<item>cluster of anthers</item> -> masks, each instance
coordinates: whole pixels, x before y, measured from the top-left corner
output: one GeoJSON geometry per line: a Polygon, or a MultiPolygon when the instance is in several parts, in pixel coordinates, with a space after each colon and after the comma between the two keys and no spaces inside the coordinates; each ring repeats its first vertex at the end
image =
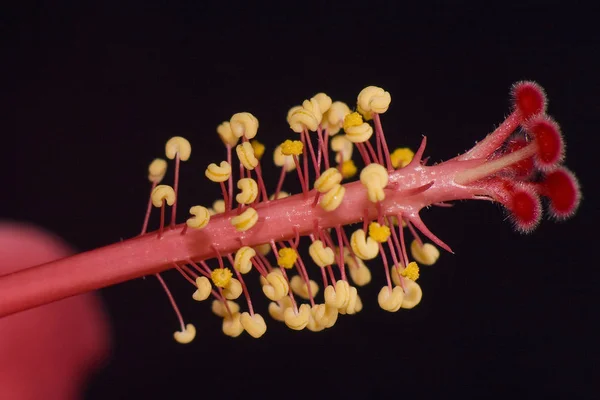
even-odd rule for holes
{"type": "MultiPolygon", "coordinates": [[[[194,286],[193,299],[201,302],[213,296],[212,311],[222,319],[222,331],[235,338],[245,331],[255,338],[261,337],[268,329],[263,316],[255,311],[247,284],[248,274],[253,271],[259,274],[263,294],[271,301],[267,310],[273,319],[284,322],[290,329],[318,331],[333,326],[340,314],[355,314],[363,308],[356,288],[371,282],[371,271],[365,262],[380,257],[386,280],[378,295],[379,307],[390,312],[412,308],[420,302],[423,293],[418,283],[419,265],[433,265],[441,254],[433,244],[422,242],[419,231],[439,246],[451,252],[450,248],[430,231],[419,218],[419,210],[430,205],[450,206],[449,201],[463,199],[483,199],[501,203],[508,210],[518,230],[530,232],[542,218],[540,196],[548,197],[550,216],[562,220],[575,212],[580,196],[576,179],[562,164],[564,157],[563,139],[557,124],[545,114],[546,98],[542,89],[533,82],[518,82],[512,89],[513,111],[498,128],[466,153],[440,164],[428,166],[422,157],[426,142],[424,137],[416,154],[407,147],[389,151],[379,117],[390,107],[391,95],[381,88],[370,86],[360,92],[354,112],[345,104],[320,93],[289,110],[287,120],[296,138],[285,141],[275,148],[272,161],[281,169],[280,179],[270,197],[261,172],[261,160],[266,147],[255,139],[259,125],[252,113],[237,113],[217,127],[217,131],[226,149],[226,159],[207,166],[204,176],[221,186],[222,197],[209,208],[198,204],[189,210],[191,216],[180,229],[182,235],[195,231],[207,231],[202,239],[210,249],[171,264],[194,286]],[[282,190],[286,177],[295,170],[303,192],[292,196],[282,190]],[[307,237],[310,242],[308,254],[313,266],[297,251],[302,237],[307,237]],[[348,235],[344,226],[362,221],[362,226],[348,235]],[[363,165],[360,174],[352,157],[356,149],[363,165]],[[407,252],[405,228],[414,238],[407,252]],[[209,258],[216,258],[217,266],[207,264],[209,258]],[[358,175],[358,182],[341,183],[358,175]],[[240,299],[248,309],[242,313],[240,299]],[[223,236],[231,238],[230,243],[223,243],[223,236]]],[[[162,210],[158,238],[175,227],[179,166],[190,157],[191,147],[186,138],[174,137],[166,143],[166,157],[175,160],[174,187],[161,184],[168,164],[162,159],[155,159],[148,168],[152,191],[142,235],[146,233],[151,205],[162,210]],[[171,225],[165,228],[165,207],[172,206],[171,225]]],[[[172,297],[162,279],[156,274],[167,292],[180,321],[181,329],[173,335],[178,342],[189,343],[195,336],[195,326],[184,323],[172,297]]]]}

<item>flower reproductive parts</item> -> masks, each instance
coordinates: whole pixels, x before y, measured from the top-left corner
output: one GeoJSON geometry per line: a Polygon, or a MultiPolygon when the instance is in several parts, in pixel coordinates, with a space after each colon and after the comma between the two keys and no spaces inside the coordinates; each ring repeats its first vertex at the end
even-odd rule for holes
{"type": "Polygon", "coordinates": [[[179,170],[192,154],[191,142],[180,136],[167,141],[164,154],[175,165],[173,186],[161,183],[167,171],[167,161],[159,157],[149,165],[148,176],[151,187],[146,215],[140,235],[126,241],[12,274],[0,278],[0,316],[6,315],[70,296],[154,273],[163,286],[179,319],[180,328],[173,336],[180,343],[190,343],[197,333],[193,324],[185,324],[173,297],[159,273],[173,268],[190,283],[190,296],[197,302],[212,300],[212,310],[221,320],[224,334],[235,337],[245,333],[259,339],[267,330],[266,318],[253,307],[253,295],[269,298],[268,315],[292,329],[318,331],[332,327],[340,315],[355,314],[363,308],[357,288],[371,283],[371,268],[384,268],[385,275],[377,300],[380,307],[390,312],[416,307],[423,294],[418,282],[421,266],[434,264],[440,256],[439,247],[452,253],[451,248],[426,227],[420,217],[421,210],[430,206],[448,207],[455,200],[484,200],[499,203],[506,209],[516,229],[525,233],[533,231],[542,218],[542,197],[547,199],[547,214],[560,221],[574,215],[581,197],[577,178],[564,166],[564,140],[558,124],[546,114],[546,94],[535,82],[518,82],[512,87],[512,112],[496,129],[464,154],[431,166],[424,157],[427,141],[425,136],[416,152],[408,148],[389,149],[381,120],[391,104],[391,95],[382,88],[370,86],[360,91],[353,109],[321,92],[288,111],[287,118],[292,134],[271,152],[273,161],[280,170],[279,180],[272,187],[263,180],[262,167],[267,154],[264,145],[257,140],[260,125],[254,114],[239,112],[216,128],[225,148],[223,159],[205,166],[206,183],[220,186],[222,197],[212,204],[191,206],[186,222],[177,225],[179,170]],[[281,190],[288,179],[299,181],[301,192],[292,195],[281,190]],[[160,228],[148,233],[148,222],[153,209],[160,215],[160,228]],[[308,255],[298,250],[302,241],[308,245],[308,255]],[[247,283],[259,279],[260,291],[247,283]]]}

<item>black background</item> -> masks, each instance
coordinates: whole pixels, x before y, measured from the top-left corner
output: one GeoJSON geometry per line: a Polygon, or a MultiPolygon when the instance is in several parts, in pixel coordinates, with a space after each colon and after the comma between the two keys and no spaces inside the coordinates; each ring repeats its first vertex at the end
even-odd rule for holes
{"type": "MultiPolygon", "coordinates": [[[[185,315],[199,329],[195,343],[182,347],[171,339],[177,323],[157,282],[147,278],[102,290],[114,327],[115,348],[111,363],[91,382],[86,399],[159,398],[223,396],[340,398],[517,396],[581,398],[598,394],[598,369],[590,363],[598,356],[592,324],[596,261],[594,243],[596,222],[599,88],[597,9],[568,2],[429,3],[420,7],[399,2],[284,2],[269,5],[190,1],[109,5],[53,2],[33,3],[2,11],[2,139],[3,162],[2,218],[33,222],[59,234],[82,252],[138,234],[149,188],[146,178],[147,163],[163,153],[164,142],[174,134],[189,137],[193,147],[191,160],[182,167],[181,211],[194,204],[208,204],[219,194],[217,185],[208,184],[202,173],[206,165],[224,157],[214,128],[236,112],[251,111],[260,121],[259,137],[270,147],[293,135],[284,122],[287,109],[320,91],[352,105],[363,86],[380,85],[392,94],[392,106],[382,120],[390,144],[417,147],[423,133],[430,139],[427,154],[436,162],[457,155],[482,138],[509,113],[509,85],[521,79],[537,80],[549,93],[549,112],[561,123],[567,142],[567,164],[580,178],[584,196],[578,216],[564,224],[545,220],[532,236],[515,233],[500,207],[482,203],[460,203],[452,209],[431,209],[422,213],[426,224],[453,247],[457,255],[443,254],[436,266],[422,269],[423,301],[417,309],[390,314],[378,309],[375,295],[384,282],[383,272],[373,264],[374,282],[360,292],[365,306],[360,314],[339,319],[334,328],[320,333],[294,332],[268,319],[269,330],[262,339],[224,337],[208,305],[192,302],[190,288],[176,273],[165,274],[185,315]]],[[[276,173],[267,157],[265,168],[273,185],[276,173]]]]}

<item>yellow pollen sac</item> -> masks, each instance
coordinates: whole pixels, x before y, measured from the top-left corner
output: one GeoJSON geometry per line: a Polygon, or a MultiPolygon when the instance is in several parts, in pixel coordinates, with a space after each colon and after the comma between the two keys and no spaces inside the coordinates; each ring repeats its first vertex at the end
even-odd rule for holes
{"type": "Polygon", "coordinates": [[[228,180],[231,175],[231,168],[230,164],[226,161],[222,161],[219,165],[212,163],[208,166],[205,172],[205,176],[210,180],[214,182],[224,182],[228,180]]]}
{"type": "Polygon", "coordinates": [[[344,250],[344,261],[348,264],[349,268],[349,273],[352,280],[356,285],[360,286],[364,286],[370,282],[372,278],[371,273],[369,269],[360,258],[352,256],[346,247],[344,250]]]}
{"type": "Polygon", "coordinates": [[[366,111],[361,108],[360,104],[357,104],[357,110],[363,117],[366,121],[369,121],[373,119],[373,114],[370,112],[366,111]]]}
{"type": "Polygon", "coordinates": [[[244,274],[248,273],[252,267],[252,263],[251,259],[256,255],[256,251],[252,248],[247,246],[243,246],[236,252],[234,262],[234,268],[241,273],[244,274]]]}
{"type": "Polygon", "coordinates": [[[262,290],[266,297],[272,301],[280,301],[284,297],[288,295],[289,291],[289,286],[287,281],[281,273],[270,272],[265,279],[267,283],[262,286],[262,290]]]}
{"type": "Polygon", "coordinates": [[[414,259],[421,264],[426,265],[433,265],[437,261],[440,256],[439,250],[433,245],[429,243],[425,243],[421,246],[415,239],[411,244],[411,253],[414,259]]]}
{"type": "Polygon", "coordinates": [[[406,280],[404,284],[404,298],[401,307],[405,309],[411,309],[415,307],[415,306],[419,304],[422,298],[422,290],[419,284],[411,280],[406,280]]]}
{"type": "Polygon", "coordinates": [[[289,193],[288,193],[284,191],[279,191],[281,192],[277,193],[277,197],[275,199],[275,194],[272,194],[269,198],[269,200],[276,200],[285,198],[290,196],[289,193]]]}
{"type": "Polygon", "coordinates": [[[280,145],[275,148],[273,155],[273,161],[276,166],[285,168],[286,172],[293,171],[296,167],[295,161],[292,156],[287,156],[282,153],[282,146],[280,145]]]}
{"type": "Polygon", "coordinates": [[[329,305],[325,304],[317,304],[312,308],[311,313],[317,324],[322,326],[326,328],[329,328],[333,326],[337,320],[339,312],[337,307],[333,307],[329,305]]]}
{"type": "Polygon", "coordinates": [[[324,115],[322,121],[322,125],[323,129],[327,129],[330,135],[334,135],[339,132],[343,124],[344,119],[346,115],[350,114],[350,109],[346,104],[342,102],[337,101],[332,103],[330,108],[328,110],[324,115]]]}
{"type": "Polygon", "coordinates": [[[330,168],[323,172],[323,173],[319,178],[315,180],[314,188],[321,193],[325,193],[332,189],[336,185],[340,183],[342,179],[341,173],[335,168],[330,168]]]}
{"type": "Polygon", "coordinates": [[[386,243],[391,233],[389,227],[384,225],[383,226],[376,222],[372,222],[369,226],[369,237],[373,238],[376,241],[380,243],[386,243]]]}
{"type": "Polygon", "coordinates": [[[342,202],[344,198],[345,192],[346,191],[345,187],[339,184],[337,184],[324,195],[323,195],[319,203],[322,209],[326,211],[333,211],[339,207],[342,202]]]}
{"type": "Polygon", "coordinates": [[[232,277],[232,271],[227,268],[219,268],[211,271],[211,280],[213,281],[214,285],[218,287],[223,288],[227,287],[231,281],[232,277]]]}
{"type": "Polygon", "coordinates": [[[177,136],[168,140],[165,147],[165,151],[167,158],[171,159],[175,159],[178,154],[181,161],[187,161],[191,154],[191,146],[188,140],[182,137],[177,136]]]}
{"type": "Polygon", "coordinates": [[[292,307],[291,297],[285,296],[278,302],[270,302],[268,308],[269,313],[273,319],[278,320],[276,321],[284,322],[285,318],[284,313],[286,309],[292,307]]]}
{"type": "Polygon", "coordinates": [[[373,163],[367,166],[361,171],[360,178],[361,183],[367,188],[367,193],[370,201],[375,203],[385,199],[385,194],[383,189],[387,186],[389,178],[388,172],[386,170],[381,164],[373,163]]]}
{"type": "Polygon", "coordinates": [[[261,315],[256,313],[252,317],[249,313],[245,312],[241,314],[240,321],[243,327],[252,337],[256,338],[260,338],[265,333],[267,328],[264,320],[261,315]]]}
{"type": "Polygon", "coordinates": [[[356,287],[350,286],[348,294],[348,301],[347,306],[338,310],[340,314],[345,314],[352,315],[360,311],[361,307],[357,309],[358,304],[362,305],[359,299],[356,287]]]}
{"type": "Polygon", "coordinates": [[[298,275],[294,275],[290,281],[290,286],[294,294],[295,294],[304,299],[309,299],[311,294],[314,298],[319,291],[319,287],[317,283],[313,280],[309,280],[310,290],[310,294],[309,296],[308,286],[304,280],[298,275]]]}
{"type": "Polygon", "coordinates": [[[237,188],[242,191],[236,195],[236,201],[241,204],[249,204],[253,203],[256,199],[258,195],[258,187],[257,183],[254,179],[250,178],[243,178],[237,181],[237,188]]]}
{"type": "Polygon", "coordinates": [[[298,256],[296,250],[289,248],[283,248],[278,251],[279,255],[277,259],[277,264],[281,267],[288,269],[293,268],[298,256]]]}
{"type": "Polygon", "coordinates": [[[250,143],[254,151],[255,158],[256,157],[259,161],[261,159],[265,152],[265,145],[258,141],[258,140],[255,139],[250,141],[250,143]]]}
{"type": "Polygon", "coordinates": [[[254,249],[264,256],[268,255],[271,251],[271,247],[269,243],[265,243],[254,247],[254,249]]]}
{"type": "Polygon", "coordinates": [[[413,281],[416,281],[419,277],[419,268],[416,262],[415,263],[414,261],[409,263],[405,269],[400,273],[400,275],[409,279],[413,281]]]}
{"type": "Polygon", "coordinates": [[[291,130],[297,133],[301,133],[305,130],[316,131],[322,119],[322,114],[319,107],[318,102],[315,98],[310,100],[305,100],[302,105],[291,108],[288,112],[287,120],[291,130]]]}
{"type": "Polygon", "coordinates": [[[223,320],[222,327],[222,331],[228,336],[233,337],[237,337],[243,333],[244,329],[241,323],[241,316],[238,311],[234,312],[232,311],[232,315],[225,315],[223,320]]]}
{"type": "Polygon", "coordinates": [[[298,314],[296,313],[293,307],[287,308],[284,312],[284,321],[286,325],[290,328],[294,330],[301,330],[305,328],[308,324],[311,312],[311,307],[307,304],[302,304],[299,308],[298,314]]]}
{"type": "Polygon", "coordinates": [[[222,123],[217,127],[217,132],[222,141],[226,146],[233,147],[238,143],[239,138],[234,135],[231,129],[230,122],[226,121],[222,123]]]}
{"type": "Polygon", "coordinates": [[[357,229],[351,236],[350,242],[352,250],[357,257],[363,260],[369,260],[373,259],[378,255],[379,251],[379,246],[373,238],[369,237],[367,238],[365,233],[363,229],[357,229]]]}
{"type": "Polygon", "coordinates": [[[162,207],[164,201],[167,205],[172,206],[176,200],[176,196],[174,191],[172,187],[168,185],[159,185],[154,188],[151,195],[152,204],[156,207],[162,207]]]}
{"type": "Polygon", "coordinates": [[[288,156],[295,155],[297,156],[303,153],[303,144],[301,141],[295,140],[293,141],[288,139],[281,144],[281,151],[283,155],[288,156]]]}
{"type": "Polygon", "coordinates": [[[309,247],[309,253],[312,259],[318,266],[322,268],[333,264],[335,260],[334,254],[333,250],[329,247],[324,246],[323,242],[319,240],[315,240],[309,247]]]}
{"type": "Polygon", "coordinates": [[[363,89],[359,94],[357,99],[357,103],[363,111],[367,112],[371,112],[379,114],[385,113],[388,109],[391,102],[391,95],[386,91],[379,87],[370,86],[363,89]]]}
{"type": "Polygon", "coordinates": [[[348,282],[341,280],[336,281],[335,289],[332,285],[328,285],[325,289],[324,293],[325,301],[326,305],[337,308],[338,310],[347,306],[349,299],[349,294],[350,288],[348,282]]]}
{"type": "Polygon", "coordinates": [[[214,300],[212,303],[212,308],[213,313],[220,317],[224,318],[230,315],[227,310],[228,306],[230,313],[232,314],[238,313],[240,309],[238,304],[235,302],[227,300],[227,306],[225,308],[225,303],[219,300],[214,300]]]}
{"type": "Polygon", "coordinates": [[[250,113],[245,112],[234,114],[230,120],[230,125],[233,135],[240,139],[243,135],[248,139],[252,139],[256,136],[259,124],[257,119],[250,113]]]}
{"type": "Polygon", "coordinates": [[[244,142],[236,146],[236,152],[239,159],[243,166],[248,170],[254,170],[260,161],[255,157],[254,150],[252,146],[249,142],[244,142]]]}
{"type": "Polygon", "coordinates": [[[342,134],[334,136],[331,140],[331,149],[337,153],[335,160],[339,164],[342,160],[346,161],[352,159],[353,150],[354,146],[352,142],[347,139],[345,135],[342,134]]]}
{"type": "Polygon", "coordinates": [[[198,229],[202,229],[209,223],[210,219],[210,213],[208,209],[202,206],[194,206],[189,209],[189,213],[194,216],[190,218],[186,221],[187,226],[191,228],[198,229]]]}
{"type": "Polygon", "coordinates": [[[357,112],[353,112],[345,116],[343,124],[343,129],[346,131],[348,128],[355,127],[359,126],[363,124],[363,119],[361,115],[357,112]]]}
{"type": "Polygon", "coordinates": [[[192,342],[196,335],[196,330],[193,324],[187,324],[184,330],[182,331],[176,331],[173,336],[176,341],[181,344],[187,344],[191,342],[192,342]]]}
{"type": "Polygon", "coordinates": [[[404,297],[404,293],[401,286],[395,286],[391,292],[388,286],[384,286],[379,293],[378,298],[378,303],[382,309],[390,312],[394,312],[398,311],[401,307],[404,297]]]}
{"type": "Polygon", "coordinates": [[[414,152],[409,148],[396,148],[390,156],[392,165],[395,169],[399,168],[403,168],[407,166],[412,160],[414,156],[414,152]]]}
{"type": "Polygon", "coordinates": [[[329,96],[322,92],[315,95],[310,99],[316,101],[319,107],[320,113],[324,114],[329,110],[332,105],[332,100],[329,96]]]}
{"type": "Polygon", "coordinates": [[[253,207],[249,207],[241,214],[232,218],[230,222],[238,231],[246,231],[250,229],[257,223],[258,219],[258,213],[253,207]]]}
{"type": "Polygon", "coordinates": [[[197,289],[192,296],[194,300],[198,301],[202,301],[207,299],[211,295],[212,286],[208,278],[203,276],[196,278],[196,283],[197,289]]]}
{"type": "Polygon", "coordinates": [[[225,298],[229,300],[233,300],[237,299],[241,295],[243,290],[240,281],[232,277],[230,281],[223,290],[223,294],[225,298]]]}
{"type": "Polygon", "coordinates": [[[164,159],[156,158],[150,163],[148,170],[148,178],[150,182],[157,184],[161,182],[164,177],[166,173],[167,167],[167,163],[164,159]]]}
{"type": "Polygon", "coordinates": [[[220,199],[213,202],[212,209],[213,209],[215,214],[221,214],[225,212],[225,204],[224,200],[220,199]]]}
{"type": "Polygon", "coordinates": [[[353,160],[348,160],[343,162],[342,167],[342,171],[341,171],[343,178],[347,179],[355,176],[357,172],[357,168],[353,160]]]}

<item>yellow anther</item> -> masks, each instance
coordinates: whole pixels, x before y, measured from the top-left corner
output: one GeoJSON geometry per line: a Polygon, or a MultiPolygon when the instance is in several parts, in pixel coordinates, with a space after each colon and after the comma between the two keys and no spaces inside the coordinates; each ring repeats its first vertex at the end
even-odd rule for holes
{"type": "Polygon", "coordinates": [[[361,115],[357,112],[352,112],[354,113],[347,114],[344,119],[343,123],[343,127],[345,131],[349,129],[349,128],[361,126],[363,123],[363,119],[361,115]]]}
{"type": "Polygon", "coordinates": [[[343,162],[342,167],[342,177],[346,179],[351,178],[355,176],[357,172],[357,168],[353,160],[348,160],[343,162]]]}
{"type": "Polygon", "coordinates": [[[287,172],[293,171],[296,167],[295,161],[292,156],[287,156],[283,154],[281,144],[275,148],[273,155],[274,164],[279,167],[284,167],[287,172]]]}
{"type": "Polygon", "coordinates": [[[260,314],[254,314],[252,317],[249,313],[245,312],[241,314],[240,321],[243,327],[251,336],[255,338],[259,338],[265,333],[267,328],[265,322],[263,318],[260,314]]]}
{"type": "Polygon", "coordinates": [[[167,163],[164,159],[156,158],[150,164],[148,170],[148,177],[149,181],[157,184],[161,182],[164,177],[166,173],[167,167],[167,163]]]}
{"type": "Polygon", "coordinates": [[[314,332],[318,332],[323,330],[326,328],[318,323],[317,323],[314,317],[313,313],[313,309],[311,307],[311,315],[309,316],[309,320],[307,325],[306,328],[310,331],[314,332]]]}
{"type": "Polygon", "coordinates": [[[281,267],[288,269],[292,269],[297,259],[298,255],[295,249],[286,247],[281,249],[278,251],[277,264],[281,267]]]}
{"type": "Polygon", "coordinates": [[[210,180],[214,182],[224,182],[228,180],[231,175],[231,168],[230,164],[226,161],[222,161],[219,165],[212,163],[208,166],[205,172],[205,176],[210,180]]]}
{"type": "Polygon", "coordinates": [[[265,152],[265,145],[258,141],[258,140],[255,139],[250,141],[250,143],[254,151],[255,158],[256,157],[259,161],[261,159],[265,152]]]}
{"type": "Polygon", "coordinates": [[[222,123],[217,127],[217,132],[222,141],[226,146],[233,147],[238,143],[239,138],[234,135],[231,129],[230,122],[226,121],[222,123]]]}
{"type": "Polygon", "coordinates": [[[319,240],[315,240],[309,247],[309,253],[315,264],[322,268],[331,265],[335,262],[334,251],[329,247],[324,246],[323,242],[319,240]]]}
{"type": "Polygon", "coordinates": [[[196,330],[193,324],[187,324],[184,330],[182,331],[176,331],[173,336],[176,341],[181,344],[187,344],[191,342],[192,342],[196,335],[196,330]]]}
{"type": "Polygon", "coordinates": [[[281,151],[284,156],[293,156],[293,155],[297,156],[303,153],[303,144],[301,141],[295,140],[293,141],[288,139],[281,144],[281,151]]]}
{"type": "Polygon", "coordinates": [[[390,156],[392,165],[395,168],[403,168],[409,164],[412,160],[414,156],[414,152],[408,148],[396,148],[390,156]]]}
{"type": "Polygon", "coordinates": [[[239,336],[245,330],[241,323],[241,316],[239,312],[233,312],[232,310],[232,315],[225,315],[223,321],[222,326],[222,330],[226,335],[234,338],[239,336]]]}
{"type": "Polygon", "coordinates": [[[325,170],[321,176],[317,179],[316,179],[314,184],[314,188],[321,193],[326,193],[340,183],[342,179],[341,173],[335,168],[330,168],[325,170]]]}
{"type": "Polygon", "coordinates": [[[357,104],[357,111],[361,114],[365,121],[369,121],[373,119],[373,114],[364,110],[363,110],[359,104],[357,104]]]}
{"type": "MultiPolygon", "coordinates": [[[[391,218],[393,225],[397,227],[399,225],[399,221],[397,216],[391,216],[391,218]]],[[[403,218],[402,221],[402,227],[406,227],[407,225],[403,218]]]]}
{"type": "Polygon", "coordinates": [[[230,222],[238,231],[246,231],[250,229],[257,223],[258,219],[258,213],[253,207],[249,207],[241,214],[232,218],[230,222]]]}
{"type": "Polygon", "coordinates": [[[364,286],[370,282],[372,278],[371,273],[369,269],[360,258],[352,256],[347,248],[344,248],[344,257],[345,263],[347,263],[349,267],[348,270],[351,278],[354,283],[359,286],[364,286]]]}
{"type": "Polygon", "coordinates": [[[426,265],[433,265],[437,261],[440,256],[439,250],[433,245],[429,243],[424,243],[422,247],[415,239],[411,244],[411,253],[414,259],[421,264],[426,265]]]}
{"type": "Polygon", "coordinates": [[[215,214],[221,214],[225,212],[225,204],[224,200],[220,199],[213,202],[212,209],[214,210],[215,214]]]}
{"type": "Polygon", "coordinates": [[[269,313],[273,319],[283,322],[285,321],[284,313],[286,309],[292,307],[291,297],[285,296],[278,302],[270,302],[268,308],[269,313]]]}
{"type": "Polygon", "coordinates": [[[271,251],[271,247],[269,243],[265,243],[254,247],[254,249],[264,256],[268,255],[271,251]]]}
{"type": "Polygon", "coordinates": [[[343,280],[337,280],[335,287],[329,284],[325,289],[324,293],[325,301],[326,305],[340,309],[346,307],[348,303],[349,299],[349,292],[350,288],[348,282],[343,280]]]}
{"type": "Polygon", "coordinates": [[[312,131],[316,131],[319,124],[319,120],[318,115],[316,115],[310,110],[308,110],[301,106],[296,106],[289,110],[287,120],[290,126],[291,130],[297,133],[301,133],[305,129],[312,131]]]}
{"type": "Polygon", "coordinates": [[[369,223],[369,236],[379,243],[386,243],[391,233],[389,227],[383,224],[383,226],[376,222],[369,223]]]}
{"type": "Polygon", "coordinates": [[[357,99],[357,103],[361,109],[367,112],[372,112],[380,114],[385,113],[388,109],[391,102],[391,95],[386,91],[379,87],[370,86],[363,89],[359,94],[357,99]]]}
{"type": "Polygon", "coordinates": [[[369,237],[367,238],[365,233],[363,229],[357,229],[351,236],[350,242],[352,250],[357,257],[363,260],[369,260],[374,258],[378,255],[379,251],[379,245],[373,238],[369,237]]]}
{"type": "Polygon", "coordinates": [[[383,189],[387,186],[389,177],[388,173],[382,165],[376,163],[372,163],[367,166],[361,171],[360,178],[361,183],[367,188],[368,197],[371,202],[378,202],[385,199],[385,194],[383,189]]]}
{"type": "Polygon", "coordinates": [[[395,286],[391,291],[388,286],[384,286],[380,291],[378,297],[378,302],[381,308],[387,311],[391,312],[395,312],[399,310],[402,304],[404,296],[404,293],[401,286],[395,286]]]}
{"type": "Polygon", "coordinates": [[[259,161],[255,156],[253,146],[248,142],[244,142],[236,146],[236,152],[238,157],[240,161],[246,169],[250,170],[254,170],[254,168],[258,165],[259,161]]]}
{"type": "Polygon", "coordinates": [[[208,224],[210,220],[210,214],[209,210],[205,207],[201,206],[194,206],[189,209],[189,213],[194,216],[190,218],[186,221],[187,226],[191,228],[200,229],[204,228],[208,224]]]}
{"type": "Polygon", "coordinates": [[[281,192],[277,193],[277,198],[275,198],[275,194],[271,195],[269,198],[269,200],[283,199],[284,198],[289,197],[289,193],[288,193],[284,191],[279,191],[281,192]]]}
{"type": "Polygon", "coordinates": [[[348,294],[348,301],[347,306],[338,310],[340,314],[345,314],[352,315],[359,311],[361,311],[356,309],[357,304],[359,304],[359,299],[356,287],[350,286],[348,294]]]}
{"type": "Polygon", "coordinates": [[[223,290],[223,294],[225,298],[229,300],[233,300],[237,299],[241,295],[243,290],[240,281],[232,277],[230,281],[223,290]]]}
{"type": "Polygon", "coordinates": [[[311,100],[315,100],[319,107],[320,113],[324,114],[329,110],[332,105],[332,100],[329,96],[324,93],[317,93],[316,95],[311,98],[311,100]]]}
{"type": "Polygon", "coordinates": [[[406,268],[402,271],[401,271],[400,275],[409,279],[413,281],[416,281],[419,277],[419,268],[416,262],[413,261],[408,264],[406,268]]]}
{"type": "Polygon", "coordinates": [[[422,290],[419,284],[411,280],[406,280],[404,284],[404,298],[401,307],[405,309],[410,309],[414,307],[419,304],[422,298],[422,290]]]}
{"type": "Polygon", "coordinates": [[[323,195],[319,203],[322,209],[326,211],[333,211],[339,207],[342,202],[344,198],[345,192],[346,191],[345,187],[337,183],[333,188],[323,195]]]}
{"type": "Polygon", "coordinates": [[[176,200],[176,196],[174,191],[172,187],[168,185],[157,185],[153,190],[151,196],[152,204],[156,207],[162,207],[164,201],[167,205],[172,206],[176,200]]]}
{"type": "Polygon", "coordinates": [[[247,246],[243,246],[236,252],[234,262],[234,268],[241,273],[244,274],[248,273],[252,267],[252,258],[256,255],[256,251],[252,248],[247,246]]]}
{"type": "Polygon", "coordinates": [[[330,306],[326,304],[317,304],[311,309],[311,313],[317,324],[322,326],[326,328],[329,328],[333,326],[337,320],[338,316],[338,308],[330,306]]]}
{"type": "Polygon", "coordinates": [[[262,287],[263,292],[267,298],[273,301],[278,301],[289,294],[289,286],[287,281],[284,276],[280,273],[273,271],[268,274],[264,280],[267,282],[262,287]]]}
{"type": "Polygon", "coordinates": [[[350,141],[354,143],[363,143],[368,141],[371,137],[373,133],[373,128],[367,123],[365,122],[360,125],[356,126],[349,126],[346,128],[344,128],[346,138],[350,141]]]}
{"type": "Polygon", "coordinates": [[[304,279],[298,275],[294,275],[290,281],[290,286],[294,294],[299,296],[304,299],[309,299],[311,294],[314,298],[319,291],[319,287],[317,283],[313,280],[309,280],[310,288],[310,294],[309,296],[308,286],[304,279]]]}
{"type": "Polygon", "coordinates": [[[328,130],[329,135],[333,135],[338,133],[343,125],[344,119],[346,115],[350,114],[350,109],[346,104],[342,102],[337,101],[332,103],[329,109],[323,116],[322,122],[321,124],[323,128],[328,130]]]}
{"type": "Polygon", "coordinates": [[[174,159],[178,154],[181,161],[187,161],[191,154],[191,146],[188,140],[182,137],[177,136],[173,137],[167,141],[165,148],[166,157],[170,159],[174,159]]]}
{"type": "Polygon", "coordinates": [[[219,300],[214,300],[212,303],[212,309],[213,313],[220,317],[224,318],[229,316],[229,312],[227,310],[228,307],[232,315],[238,313],[240,309],[238,304],[232,301],[226,300],[227,301],[227,307],[225,306],[225,303],[219,300]]]}
{"type": "Polygon", "coordinates": [[[244,136],[248,139],[252,139],[256,136],[259,124],[257,119],[250,113],[245,112],[234,114],[230,120],[230,124],[231,130],[234,136],[238,138],[244,136]]]}
{"type": "Polygon", "coordinates": [[[331,149],[337,153],[335,159],[337,163],[340,163],[342,160],[345,161],[351,160],[353,153],[354,144],[344,135],[342,134],[334,136],[331,140],[331,149]]]}
{"type": "Polygon", "coordinates": [[[197,289],[192,296],[194,300],[198,301],[202,301],[207,299],[211,295],[212,286],[209,279],[203,276],[201,276],[196,278],[196,283],[197,289]]]}
{"type": "Polygon", "coordinates": [[[214,285],[218,287],[223,288],[227,287],[231,281],[232,277],[232,271],[227,268],[219,268],[211,271],[211,280],[213,281],[214,285]]]}
{"type": "Polygon", "coordinates": [[[300,330],[304,329],[307,325],[309,321],[311,313],[311,307],[307,304],[302,304],[299,308],[298,313],[296,313],[293,307],[287,308],[284,312],[284,321],[286,325],[290,328],[294,330],[300,330]]]}
{"type": "Polygon", "coordinates": [[[258,195],[258,187],[257,183],[254,179],[250,178],[243,178],[237,181],[237,188],[242,191],[236,195],[236,201],[241,204],[249,204],[253,203],[256,199],[258,195]]]}

